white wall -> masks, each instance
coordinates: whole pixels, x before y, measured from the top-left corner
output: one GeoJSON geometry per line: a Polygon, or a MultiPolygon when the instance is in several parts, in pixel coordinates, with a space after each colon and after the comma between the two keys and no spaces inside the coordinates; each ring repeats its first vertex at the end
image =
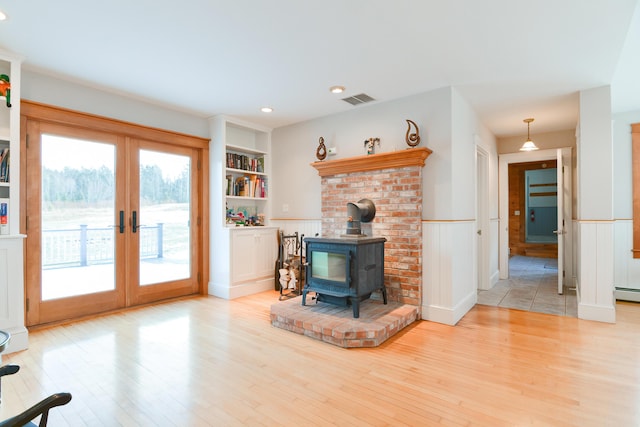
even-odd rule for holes
{"type": "Polygon", "coordinates": [[[577,143],[578,186],[577,239],[577,260],[578,318],[610,322],[615,322],[614,273],[613,170],[613,150],[610,92],[609,85],[580,92],[580,119],[577,143]]]}
{"type": "Polygon", "coordinates": [[[272,148],[273,164],[271,197],[273,218],[319,219],[321,210],[320,189],[320,178],[317,171],[309,164],[317,160],[315,156],[319,138],[323,137],[327,148],[335,147],[338,155],[328,156],[326,160],[365,155],[364,141],[371,137],[379,137],[381,141],[380,147],[376,147],[376,153],[407,149],[405,141],[407,126],[406,119],[413,120],[419,127],[421,138],[420,146],[430,147],[434,153],[426,161],[422,176],[427,187],[424,192],[423,213],[424,217],[435,217],[439,209],[444,208],[432,202],[451,193],[450,139],[450,88],[443,88],[431,92],[388,102],[379,102],[355,107],[350,111],[275,129],[272,134],[272,148]],[[283,210],[283,205],[288,205],[288,211],[283,210]]]}
{"type": "Polygon", "coordinates": [[[73,82],[22,68],[22,99],[43,103],[73,110],[102,116],[156,128],[174,131],[191,135],[209,138],[209,125],[206,118],[141,100],[134,99],[131,95],[122,95],[73,82]]]}

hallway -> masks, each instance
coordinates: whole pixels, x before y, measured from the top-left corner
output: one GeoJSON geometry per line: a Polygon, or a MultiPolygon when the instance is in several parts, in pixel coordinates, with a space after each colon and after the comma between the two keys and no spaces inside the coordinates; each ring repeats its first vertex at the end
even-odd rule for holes
{"type": "Polygon", "coordinates": [[[564,295],[557,295],[557,260],[550,258],[541,258],[521,256],[513,256],[509,261],[509,279],[499,280],[491,290],[478,290],[478,304],[493,306],[572,317],[577,317],[577,299],[575,289],[569,289],[565,286],[564,295]]]}

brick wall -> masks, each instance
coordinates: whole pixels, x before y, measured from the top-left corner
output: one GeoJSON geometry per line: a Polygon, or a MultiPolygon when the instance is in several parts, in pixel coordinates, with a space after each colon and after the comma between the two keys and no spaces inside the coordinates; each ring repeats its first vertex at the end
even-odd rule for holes
{"type": "MultiPolygon", "coordinates": [[[[323,177],[321,183],[322,209],[322,237],[337,237],[346,233],[347,219],[347,203],[367,198],[373,201],[376,207],[376,215],[371,223],[362,223],[362,232],[369,236],[386,237],[385,250],[385,283],[389,300],[419,306],[421,301],[422,241],[422,179],[420,166],[399,167],[399,168],[331,175],[323,177]]],[[[381,298],[378,294],[372,298],[381,298]]]]}

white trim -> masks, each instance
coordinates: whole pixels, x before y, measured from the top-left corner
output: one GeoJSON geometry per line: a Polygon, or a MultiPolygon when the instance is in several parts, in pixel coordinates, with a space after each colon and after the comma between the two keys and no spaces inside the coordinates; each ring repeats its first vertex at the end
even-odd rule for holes
{"type": "Polygon", "coordinates": [[[490,276],[490,251],[491,229],[489,214],[489,153],[479,143],[479,139],[477,136],[476,147],[475,172],[476,180],[475,193],[476,223],[475,248],[476,252],[474,257],[477,282],[477,289],[487,290],[492,287],[490,276]]]}
{"type": "Polygon", "coordinates": [[[578,317],[579,319],[596,321],[610,323],[616,323],[616,312],[614,307],[607,307],[598,305],[594,305],[579,303],[578,306],[578,317]]]}
{"type": "Polygon", "coordinates": [[[238,285],[229,286],[225,284],[221,284],[209,283],[209,294],[224,299],[230,300],[258,293],[275,289],[274,280],[274,276],[238,285]]]}
{"type": "Polygon", "coordinates": [[[437,306],[422,305],[422,319],[453,326],[456,325],[459,320],[477,303],[477,293],[473,293],[468,295],[459,303],[453,308],[437,306]]]}

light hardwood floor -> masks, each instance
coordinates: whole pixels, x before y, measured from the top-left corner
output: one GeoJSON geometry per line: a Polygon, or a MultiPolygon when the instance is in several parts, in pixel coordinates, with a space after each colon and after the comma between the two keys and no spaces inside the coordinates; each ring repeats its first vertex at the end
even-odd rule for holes
{"type": "Polygon", "coordinates": [[[50,426],[303,426],[326,425],[356,426],[505,425],[640,426],[640,304],[618,303],[616,324],[604,324],[566,317],[477,305],[454,327],[421,320],[375,349],[344,349],[270,326],[270,305],[277,302],[277,292],[267,292],[227,302],[213,297],[200,297],[156,305],[31,332],[29,350],[3,357],[3,362],[21,364],[21,372],[3,379],[0,419],[6,418],[51,393],[69,390],[74,399],[66,406],[52,410],[50,426]]]}

